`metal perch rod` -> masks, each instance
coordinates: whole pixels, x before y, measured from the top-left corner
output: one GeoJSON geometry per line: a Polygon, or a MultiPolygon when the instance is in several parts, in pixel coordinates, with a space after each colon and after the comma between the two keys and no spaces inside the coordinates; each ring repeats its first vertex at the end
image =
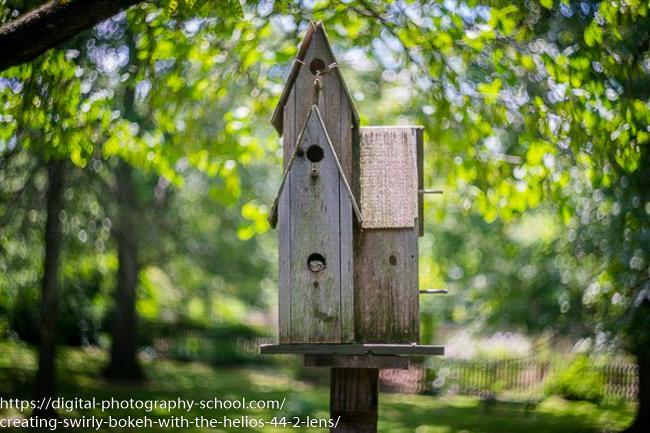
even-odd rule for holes
{"type": "Polygon", "coordinates": [[[448,292],[448,290],[444,289],[428,289],[424,290],[419,290],[419,293],[422,294],[447,294],[448,292]]]}

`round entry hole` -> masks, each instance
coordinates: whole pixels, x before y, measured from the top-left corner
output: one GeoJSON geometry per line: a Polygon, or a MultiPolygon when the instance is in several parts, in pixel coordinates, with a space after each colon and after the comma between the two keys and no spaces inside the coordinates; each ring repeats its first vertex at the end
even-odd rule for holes
{"type": "Polygon", "coordinates": [[[306,153],[307,154],[307,158],[312,162],[318,162],[322,160],[324,156],[324,153],[323,148],[318,145],[314,144],[314,145],[309,146],[306,153]]]}
{"type": "Polygon", "coordinates": [[[309,270],[315,273],[320,272],[324,270],[326,266],[326,261],[324,256],[318,253],[312,253],[308,258],[307,262],[309,270]]]}
{"type": "Polygon", "coordinates": [[[389,259],[389,263],[394,266],[395,265],[397,264],[397,259],[394,255],[390,255],[389,259]]]}
{"type": "Polygon", "coordinates": [[[322,59],[316,58],[310,62],[309,67],[310,70],[313,75],[321,75],[324,71],[325,73],[326,67],[325,63],[322,59]]]}

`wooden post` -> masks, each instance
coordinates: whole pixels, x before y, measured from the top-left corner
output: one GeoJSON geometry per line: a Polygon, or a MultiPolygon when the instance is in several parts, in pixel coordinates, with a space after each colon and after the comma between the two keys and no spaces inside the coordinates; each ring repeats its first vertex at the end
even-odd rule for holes
{"type": "Polygon", "coordinates": [[[336,428],[332,428],[330,432],[343,433],[377,433],[378,407],[378,369],[370,368],[331,368],[330,385],[330,415],[333,420],[338,421],[336,428]]]}

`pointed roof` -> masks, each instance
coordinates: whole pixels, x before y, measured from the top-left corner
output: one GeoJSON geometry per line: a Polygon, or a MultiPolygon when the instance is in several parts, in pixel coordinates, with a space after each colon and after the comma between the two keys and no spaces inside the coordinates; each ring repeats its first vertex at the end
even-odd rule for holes
{"type": "Polygon", "coordinates": [[[361,212],[357,204],[332,144],[329,136],[318,108],[316,105],[312,105],[304,126],[299,135],[294,149],[286,169],[284,173],[282,181],[272,206],[268,219],[272,227],[275,228],[278,221],[278,204],[292,166],[297,156],[297,152],[302,142],[305,133],[311,121],[316,121],[324,133],[328,147],[337,167],[339,173],[351,202],[353,212],[357,220],[361,225],[362,221],[361,212]]]}
{"type": "Polygon", "coordinates": [[[311,21],[304,38],[285,84],[282,94],[271,118],[271,122],[279,134],[282,135],[283,129],[283,112],[293,86],[302,66],[305,66],[304,61],[310,45],[315,35],[320,35],[324,38],[325,44],[334,62],[335,67],[333,67],[344,90],[351,108],[353,117],[356,123],[359,124],[359,116],[348,88],[343,78],[341,71],[336,62],[336,58],[322,23],[317,21],[311,21]]]}

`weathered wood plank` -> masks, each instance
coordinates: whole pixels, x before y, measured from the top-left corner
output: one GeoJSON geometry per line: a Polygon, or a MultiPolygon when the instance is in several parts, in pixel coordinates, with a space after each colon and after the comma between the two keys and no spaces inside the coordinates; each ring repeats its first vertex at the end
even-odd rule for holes
{"type": "Polygon", "coordinates": [[[348,355],[363,355],[369,353],[369,349],[365,348],[362,344],[319,344],[306,343],[302,344],[294,344],[260,345],[260,354],[337,354],[348,355]]]}
{"type": "MultiPolygon", "coordinates": [[[[417,162],[418,184],[418,191],[424,191],[424,172],[423,161],[424,157],[423,140],[423,133],[424,131],[421,127],[416,129],[417,162]]],[[[424,192],[418,192],[418,214],[419,236],[424,236],[424,192]]]]}
{"type": "Polygon", "coordinates": [[[354,274],[355,300],[355,341],[369,343],[417,343],[419,339],[418,254],[417,242],[418,238],[418,226],[410,228],[398,229],[378,229],[361,231],[355,240],[355,266],[354,274]]]}
{"type": "Polygon", "coordinates": [[[340,225],[339,229],[340,235],[339,239],[340,257],[340,312],[341,334],[341,342],[350,343],[354,341],[354,298],[353,275],[353,213],[351,201],[347,187],[344,183],[343,177],[339,176],[339,205],[340,212],[339,219],[340,225]]]}
{"type": "Polygon", "coordinates": [[[330,416],[338,421],[337,426],[329,431],[338,433],[376,433],[378,416],[378,369],[364,368],[357,369],[343,368],[331,368],[330,384],[330,416]]]}
{"type": "Polygon", "coordinates": [[[417,128],[412,127],[363,127],[360,132],[361,136],[360,162],[361,207],[364,229],[381,228],[396,228],[413,227],[418,215],[417,128]]]}
{"type": "MultiPolygon", "coordinates": [[[[353,180],[355,171],[353,161],[354,156],[353,147],[353,136],[355,125],[352,113],[352,108],[349,103],[345,90],[342,85],[339,92],[340,104],[340,117],[339,122],[340,126],[340,141],[341,151],[339,154],[339,160],[346,178],[352,187],[353,180]]],[[[359,196],[355,194],[355,199],[359,202],[359,196]]]]}
{"type": "Polygon", "coordinates": [[[372,345],[365,345],[370,346],[372,354],[379,355],[420,355],[425,356],[444,355],[444,346],[432,345],[411,345],[389,344],[376,344],[372,345]]]}
{"type": "Polygon", "coordinates": [[[379,356],[373,355],[332,355],[328,354],[322,355],[312,355],[308,354],[304,356],[304,367],[324,367],[347,368],[367,368],[390,369],[401,369],[405,370],[409,368],[409,358],[393,355],[383,355],[379,356]]]}
{"type": "Polygon", "coordinates": [[[297,133],[295,121],[296,93],[295,88],[293,88],[290,93],[284,113],[284,118],[283,123],[284,127],[283,142],[283,173],[286,169],[290,159],[296,145],[297,133]]]}
{"type": "MultiPolygon", "coordinates": [[[[278,229],[279,243],[278,247],[279,261],[279,302],[278,306],[279,326],[279,342],[291,343],[290,334],[291,319],[290,296],[292,289],[290,276],[291,272],[291,264],[289,252],[291,248],[291,186],[286,184],[287,192],[278,198],[278,229]]],[[[295,147],[297,136],[295,128],[295,91],[292,90],[288,100],[287,109],[283,111],[284,120],[283,151],[284,149],[283,167],[285,171],[295,147]]]]}
{"type": "Polygon", "coordinates": [[[334,355],[408,355],[435,356],[444,354],[444,346],[432,345],[398,344],[365,343],[351,344],[317,344],[306,343],[302,344],[294,344],[260,345],[260,354],[278,354],[325,355],[329,354],[334,355]]]}
{"type": "Polygon", "coordinates": [[[315,113],[309,117],[299,144],[303,151],[303,156],[295,158],[290,168],[288,181],[291,186],[291,193],[292,242],[290,252],[292,266],[291,321],[291,339],[292,343],[303,342],[341,342],[340,314],[341,278],[340,269],[339,170],[319,119],[315,113]],[[325,267],[319,272],[313,272],[308,266],[308,258],[313,254],[321,254],[325,260],[325,267]],[[309,146],[317,145],[323,153],[323,158],[318,162],[313,162],[308,158],[309,146]],[[313,169],[318,170],[318,175],[314,176],[313,169]]]}
{"type": "Polygon", "coordinates": [[[292,274],[290,256],[289,252],[291,248],[291,214],[290,210],[291,190],[291,184],[286,184],[286,193],[281,195],[278,205],[279,227],[278,233],[279,235],[279,297],[278,312],[279,326],[279,341],[283,343],[291,343],[290,333],[291,321],[291,305],[290,307],[292,287],[290,277],[292,274]]]}

